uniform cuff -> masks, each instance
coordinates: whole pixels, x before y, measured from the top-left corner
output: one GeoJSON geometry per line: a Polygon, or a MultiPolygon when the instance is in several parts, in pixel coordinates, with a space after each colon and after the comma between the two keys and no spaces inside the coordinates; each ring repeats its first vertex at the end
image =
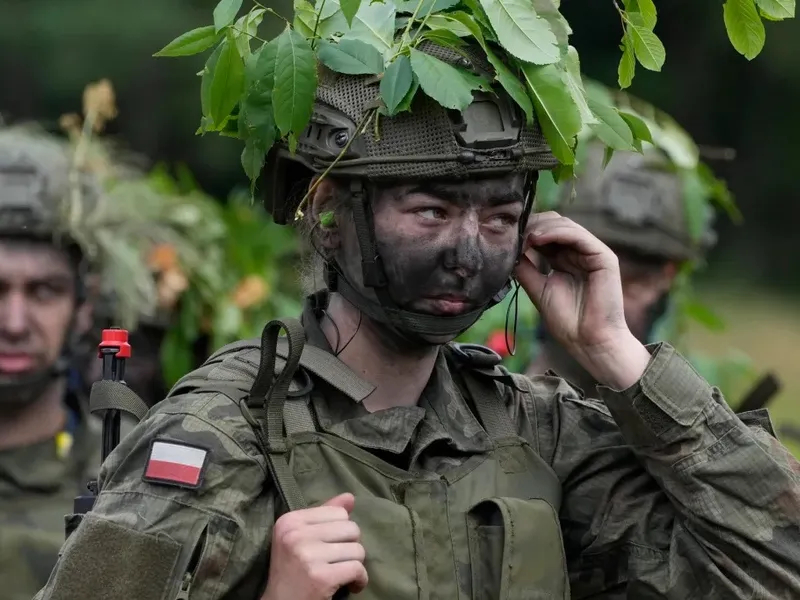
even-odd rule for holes
{"type": "Polygon", "coordinates": [[[700,376],[686,359],[667,343],[661,343],[645,346],[651,355],[651,359],[640,380],[628,389],[621,391],[615,391],[605,386],[598,386],[598,391],[629,443],[651,446],[672,443],[695,424],[709,404],[714,402],[712,387],[700,376]]]}

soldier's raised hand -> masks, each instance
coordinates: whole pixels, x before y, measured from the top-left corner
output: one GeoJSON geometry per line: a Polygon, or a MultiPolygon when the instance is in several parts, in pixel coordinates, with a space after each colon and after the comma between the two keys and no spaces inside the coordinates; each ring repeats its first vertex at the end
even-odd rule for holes
{"type": "Polygon", "coordinates": [[[625,320],[622,287],[618,259],[612,250],[583,227],[555,212],[545,212],[532,217],[526,233],[524,255],[516,270],[516,277],[538,309],[549,331],[599,382],[617,389],[625,389],[638,380],[649,362],[649,353],[630,331],[625,320]],[[540,263],[542,257],[547,260],[552,270],[543,274],[540,263]]]}
{"type": "Polygon", "coordinates": [[[368,578],[364,565],[365,551],[360,542],[360,528],[349,518],[355,503],[353,494],[342,494],[327,501],[322,506],[289,512],[281,516],[275,523],[272,536],[271,561],[267,588],[261,600],[330,600],[340,587],[348,586],[351,592],[358,593],[366,587],[368,578]]]}

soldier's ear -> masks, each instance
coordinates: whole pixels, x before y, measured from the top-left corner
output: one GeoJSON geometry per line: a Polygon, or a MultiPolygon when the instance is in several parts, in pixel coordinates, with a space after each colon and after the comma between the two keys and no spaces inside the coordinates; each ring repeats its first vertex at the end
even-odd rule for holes
{"type": "MultiPolygon", "coordinates": [[[[317,185],[310,199],[310,216],[313,227],[313,236],[317,243],[321,245],[320,249],[329,252],[337,251],[341,243],[339,224],[337,220],[340,206],[338,200],[340,191],[336,182],[328,178],[323,178],[317,185]]],[[[317,178],[311,181],[312,187],[317,182],[317,178]]]]}

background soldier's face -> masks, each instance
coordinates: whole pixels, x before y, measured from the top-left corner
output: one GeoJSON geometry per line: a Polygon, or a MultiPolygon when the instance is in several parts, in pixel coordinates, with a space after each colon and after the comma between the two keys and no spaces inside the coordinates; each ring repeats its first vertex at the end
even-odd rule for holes
{"type": "Polygon", "coordinates": [[[0,240],[0,379],[12,381],[46,369],[57,360],[65,343],[69,328],[76,315],[76,287],[75,268],[68,253],[43,242],[14,240],[0,240]]]}

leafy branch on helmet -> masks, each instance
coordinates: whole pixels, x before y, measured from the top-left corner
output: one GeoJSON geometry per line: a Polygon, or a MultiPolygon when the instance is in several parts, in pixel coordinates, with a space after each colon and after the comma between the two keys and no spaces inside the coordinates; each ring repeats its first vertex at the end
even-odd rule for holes
{"type": "MultiPolygon", "coordinates": [[[[295,0],[292,22],[256,1],[248,13],[236,19],[244,0],[220,0],[213,12],[213,24],[186,32],[157,52],[155,56],[189,56],[214,48],[201,73],[202,120],[198,133],[215,132],[240,139],[246,143],[240,160],[253,186],[263,169],[266,154],[280,138],[294,150],[311,117],[318,78],[318,63],[341,74],[375,76],[380,82],[376,89],[374,126],[379,130],[378,115],[393,116],[412,110],[412,102],[420,91],[448,109],[463,111],[471,102],[475,91],[502,87],[524,112],[529,123],[536,117],[559,163],[558,178],[568,177],[575,162],[576,137],[585,124],[592,126],[600,139],[612,150],[631,150],[650,137],[645,127],[628,112],[616,109],[605,97],[583,88],[578,51],[567,42],[572,29],[559,11],[560,0],[315,0],[295,0]],[[468,62],[454,66],[418,49],[423,40],[456,50],[478,43],[494,70],[492,74],[475,73],[468,62]],[[265,14],[287,21],[285,30],[271,41],[261,39],[257,33],[265,14]]],[[[632,83],[637,63],[647,70],[660,71],[665,61],[665,48],[654,32],[658,13],[653,0],[611,0],[621,19],[622,32],[618,83],[623,89],[632,83]]],[[[794,17],[795,0],[727,0],[723,7],[725,25],[734,48],[750,60],[762,50],[765,37],[762,19],[781,20],[794,17]]]]}

